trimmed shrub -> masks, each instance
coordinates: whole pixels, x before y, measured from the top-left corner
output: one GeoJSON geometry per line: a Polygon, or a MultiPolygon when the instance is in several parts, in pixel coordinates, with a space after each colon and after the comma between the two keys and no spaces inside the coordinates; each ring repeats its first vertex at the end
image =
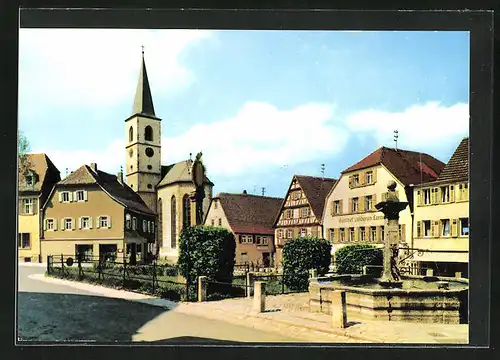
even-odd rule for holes
{"type": "Polygon", "coordinates": [[[316,269],[319,275],[327,273],[331,260],[331,245],[327,240],[315,237],[308,236],[286,241],[283,247],[283,271],[286,276],[284,278],[285,283],[291,290],[306,290],[308,286],[309,272],[310,269],[316,269]]]}
{"type": "Polygon", "coordinates": [[[336,270],[338,274],[361,274],[364,265],[383,265],[383,249],[377,247],[369,244],[351,244],[338,249],[335,253],[335,260],[336,270]]]}
{"type": "MultiPolygon", "coordinates": [[[[236,245],[234,236],[231,232],[224,228],[207,226],[191,226],[183,229],[180,235],[178,267],[183,277],[194,287],[198,276],[207,276],[209,279],[226,283],[231,283],[233,274],[235,259],[235,249],[236,245]]],[[[212,287],[215,292],[216,287],[212,287]]]]}

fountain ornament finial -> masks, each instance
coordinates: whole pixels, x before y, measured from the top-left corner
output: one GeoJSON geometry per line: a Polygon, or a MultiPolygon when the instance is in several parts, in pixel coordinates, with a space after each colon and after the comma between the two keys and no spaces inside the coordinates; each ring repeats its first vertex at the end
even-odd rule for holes
{"type": "Polygon", "coordinates": [[[397,183],[393,180],[390,180],[387,185],[388,190],[393,191],[395,191],[396,187],[397,187],[397,183]]]}

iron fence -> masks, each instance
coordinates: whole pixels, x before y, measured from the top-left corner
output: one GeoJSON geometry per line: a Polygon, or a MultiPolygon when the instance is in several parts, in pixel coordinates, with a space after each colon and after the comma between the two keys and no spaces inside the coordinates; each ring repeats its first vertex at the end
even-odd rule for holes
{"type": "Polygon", "coordinates": [[[60,254],[62,255],[48,255],[47,260],[47,275],[75,280],[101,284],[102,285],[158,296],[172,300],[192,301],[196,299],[196,291],[193,291],[193,286],[180,275],[178,268],[170,265],[158,265],[155,260],[150,264],[131,265],[126,259],[119,260],[92,256],[77,256],[60,254]]]}

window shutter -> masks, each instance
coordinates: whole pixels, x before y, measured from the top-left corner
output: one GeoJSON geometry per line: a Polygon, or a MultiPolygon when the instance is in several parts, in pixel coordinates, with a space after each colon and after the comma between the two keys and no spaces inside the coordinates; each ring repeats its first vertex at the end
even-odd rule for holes
{"type": "Polygon", "coordinates": [[[111,218],[108,214],[107,218],[108,220],[108,229],[111,228],[111,218]]]}
{"type": "Polygon", "coordinates": [[[369,242],[370,240],[370,226],[365,226],[365,242],[369,242]]]}
{"type": "Polygon", "coordinates": [[[43,222],[43,230],[47,230],[47,219],[44,219],[43,222]]]}
{"type": "Polygon", "coordinates": [[[352,199],[353,198],[349,198],[349,213],[352,213],[353,212],[352,199]]]}
{"type": "Polygon", "coordinates": [[[37,215],[38,213],[38,199],[33,199],[33,203],[32,207],[33,211],[33,215],[37,215]]]}
{"type": "Polygon", "coordinates": [[[58,192],[59,200],[59,202],[62,202],[62,192],[58,192]]]}
{"type": "Polygon", "coordinates": [[[401,229],[401,242],[405,242],[406,238],[406,229],[405,224],[402,224],[401,229]]]}
{"type": "Polygon", "coordinates": [[[450,203],[451,202],[455,202],[455,187],[454,185],[450,185],[449,188],[450,203]]]}
{"type": "Polygon", "coordinates": [[[451,227],[451,233],[452,237],[457,237],[458,235],[458,219],[450,219],[451,227]]]}
{"type": "Polygon", "coordinates": [[[73,218],[71,218],[72,223],[71,224],[71,230],[74,231],[76,227],[75,224],[75,219],[73,218]]]}
{"type": "Polygon", "coordinates": [[[62,218],[61,221],[61,230],[64,231],[65,231],[65,218],[62,218]]]}
{"type": "Polygon", "coordinates": [[[386,201],[387,199],[387,192],[383,192],[381,197],[381,201],[386,201]]]}
{"type": "Polygon", "coordinates": [[[376,194],[373,194],[372,197],[372,208],[369,210],[376,210],[375,206],[377,203],[376,194]]]}
{"type": "Polygon", "coordinates": [[[337,214],[335,212],[335,200],[332,200],[331,205],[331,214],[333,215],[337,214]]]}
{"type": "Polygon", "coordinates": [[[352,188],[353,186],[353,177],[351,174],[349,177],[349,187],[352,188]]]}
{"type": "Polygon", "coordinates": [[[92,229],[93,225],[92,222],[93,224],[93,218],[91,215],[89,218],[89,229],[92,229]]]}
{"type": "Polygon", "coordinates": [[[419,189],[416,193],[417,194],[416,198],[416,202],[417,206],[421,206],[422,205],[422,201],[421,192],[419,189]]]}
{"type": "Polygon", "coordinates": [[[81,229],[82,229],[82,217],[77,218],[79,219],[78,222],[78,228],[81,229]]]}
{"type": "Polygon", "coordinates": [[[75,192],[72,192],[72,196],[74,200],[74,201],[78,201],[78,198],[77,191],[73,191],[75,192]]]}
{"type": "Polygon", "coordinates": [[[359,228],[354,228],[354,242],[358,242],[359,237],[358,236],[359,228]]]}
{"type": "Polygon", "coordinates": [[[339,214],[342,214],[343,212],[343,201],[341,198],[339,201],[339,214]]]}
{"type": "Polygon", "coordinates": [[[335,242],[338,242],[336,243],[340,242],[340,228],[336,228],[335,230],[334,228],[334,234],[335,242]]]}
{"type": "Polygon", "coordinates": [[[72,202],[73,200],[73,195],[72,197],[73,193],[71,191],[69,192],[68,193],[69,202],[72,202]]]}
{"type": "Polygon", "coordinates": [[[373,169],[372,172],[372,181],[374,184],[377,180],[377,169],[373,169]]]}
{"type": "Polygon", "coordinates": [[[23,201],[20,199],[19,198],[18,205],[18,214],[20,215],[24,214],[23,209],[23,201]]]}
{"type": "Polygon", "coordinates": [[[437,220],[432,222],[432,237],[436,237],[435,238],[440,236],[440,230],[439,221],[437,220]]]}
{"type": "Polygon", "coordinates": [[[423,237],[422,236],[422,221],[417,221],[417,230],[416,234],[417,238],[423,237]]]}
{"type": "Polygon", "coordinates": [[[55,218],[53,219],[54,225],[54,231],[58,230],[58,222],[57,218],[55,218]]]}
{"type": "Polygon", "coordinates": [[[362,196],[358,198],[358,212],[363,212],[365,207],[365,196],[362,196]]]}
{"type": "Polygon", "coordinates": [[[97,216],[96,219],[96,228],[99,229],[100,227],[100,216],[97,216]]]}
{"type": "Polygon", "coordinates": [[[359,174],[359,183],[360,185],[364,185],[366,183],[365,179],[366,175],[366,172],[363,172],[359,174]]]}
{"type": "Polygon", "coordinates": [[[84,190],[84,201],[88,201],[88,194],[87,190],[84,190]]]}

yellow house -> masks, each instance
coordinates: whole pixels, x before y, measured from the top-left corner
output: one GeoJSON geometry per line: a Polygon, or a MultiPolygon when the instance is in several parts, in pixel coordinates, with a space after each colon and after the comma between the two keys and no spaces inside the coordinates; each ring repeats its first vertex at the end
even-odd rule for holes
{"type": "Polygon", "coordinates": [[[204,225],[213,226],[218,226],[226,228],[233,232],[236,241],[235,258],[236,264],[252,263],[258,265],[266,267],[272,266],[272,256],[274,252],[274,233],[273,224],[277,214],[281,206],[283,199],[279,198],[254,195],[247,194],[245,190],[242,194],[235,194],[221,193],[212,199],[208,212],[205,218],[204,225]]]}
{"type": "Polygon", "coordinates": [[[294,175],[288,190],[278,213],[274,223],[275,233],[275,266],[281,267],[282,259],[282,248],[286,241],[297,237],[310,235],[322,237],[322,215],[326,197],[336,182],[336,179],[317,177],[294,175]]]}
{"type": "Polygon", "coordinates": [[[18,199],[18,259],[25,262],[42,261],[41,256],[40,237],[41,233],[42,215],[41,208],[49,195],[53,187],[60,179],[60,172],[55,166],[46,154],[27,154],[27,160],[30,165],[30,170],[25,174],[19,174],[18,184],[19,188],[18,199]]]}
{"type": "Polygon", "coordinates": [[[117,176],[106,173],[97,169],[97,164],[93,163],[89,165],[84,165],[56,184],[43,207],[43,228],[41,244],[42,255],[45,261],[47,255],[74,255],[80,254],[90,257],[128,257],[131,262],[144,261],[148,252],[152,252],[155,235],[155,216],[137,193],[124,183],[122,173],[117,176]]]}
{"type": "Polygon", "coordinates": [[[384,226],[385,222],[383,214],[375,209],[375,204],[384,200],[387,192],[387,183],[392,180],[396,182],[397,186],[396,190],[400,201],[409,203],[408,207],[400,213],[400,238],[402,243],[411,243],[412,231],[413,197],[413,190],[410,186],[416,183],[434,181],[444,166],[442,162],[427,154],[404,150],[381,147],[357,163],[343,171],[340,178],[327,196],[323,216],[324,237],[332,242],[332,254],[338,249],[348,244],[358,243],[369,244],[382,244],[384,239],[384,226]]]}
{"type": "Polygon", "coordinates": [[[464,138],[435,182],[416,185],[414,189],[416,204],[414,215],[415,226],[413,231],[414,239],[413,248],[436,251],[420,253],[416,249],[413,258],[419,268],[432,268],[436,274],[453,276],[456,272],[461,272],[463,276],[468,276],[469,225],[469,168],[468,164],[469,138],[464,138]]]}

